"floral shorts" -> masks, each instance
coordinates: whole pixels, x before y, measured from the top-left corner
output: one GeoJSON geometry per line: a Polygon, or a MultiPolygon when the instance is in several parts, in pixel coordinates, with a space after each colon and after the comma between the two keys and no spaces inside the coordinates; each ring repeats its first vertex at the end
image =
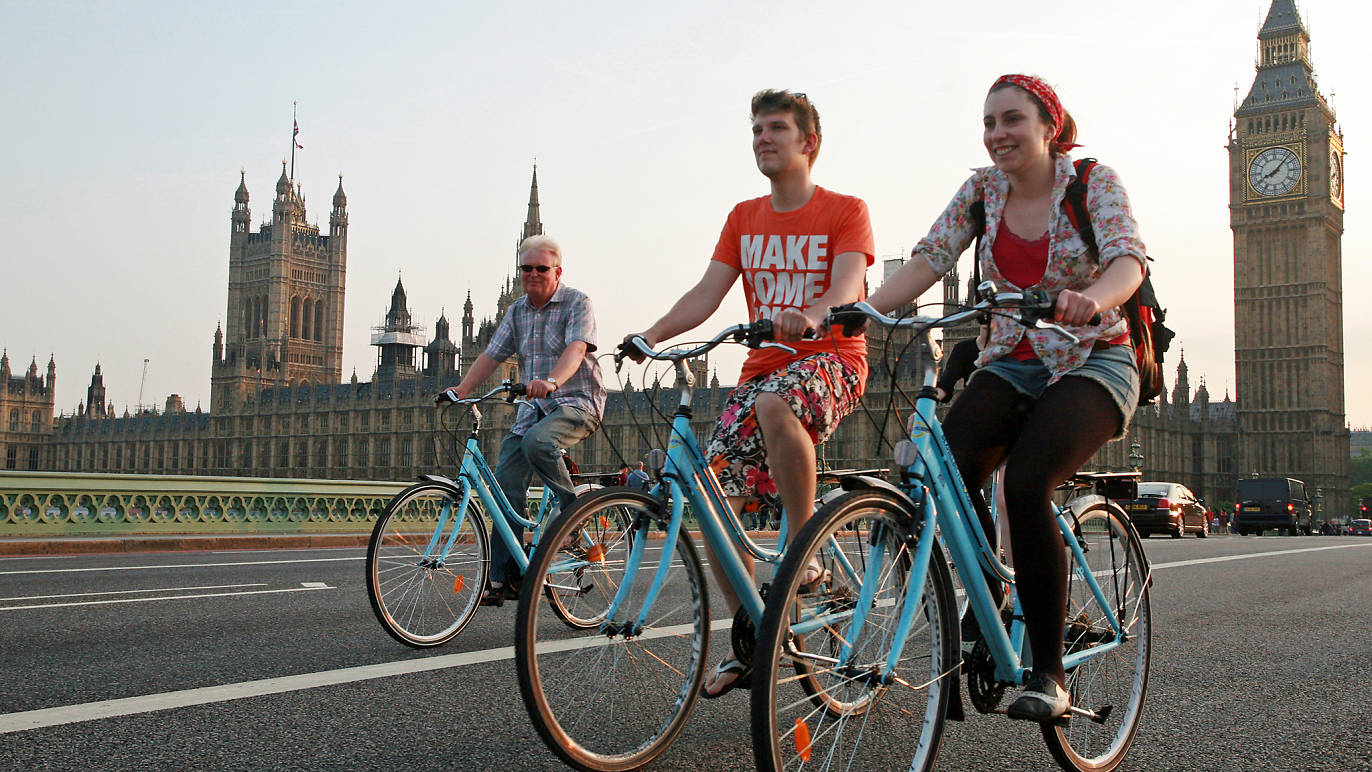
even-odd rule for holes
{"type": "Polygon", "coordinates": [[[704,452],[726,496],[776,496],[777,487],[768,470],[764,440],[754,413],[755,400],[760,393],[773,393],[784,399],[816,444],[823,442],[835,431],[841,419],[856,409],[863,386],[858,372],[835,354],[815,354],[793,362],[769,375],[756,377],[736,387],[725,402],[716,429],[704,452]]]}

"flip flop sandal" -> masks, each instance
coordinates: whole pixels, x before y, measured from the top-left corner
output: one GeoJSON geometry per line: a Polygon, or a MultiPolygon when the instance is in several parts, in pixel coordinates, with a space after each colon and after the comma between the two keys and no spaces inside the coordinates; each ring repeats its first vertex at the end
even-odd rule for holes
{"type": "Polygon", "coordinates": [[[732,658],[719,662],[715,670],[716,681],[720,676],[731,673],[737,674],[733,680],[723,686],[718,692],[710,693],[707,689],[706,684],[702,684],[700,691],[700,697],[704,699],[716,699],[735,689],[751,689],[752,668],[746,665],[737,659],[732,658]]]}
{"type": "Polygon", "coordinates": [[[818,560],[813,559],[806,564],[805,571],[805,576],[815,576],[809,581],[803,582],[798,589],[802,593],[810,593],[816,591],[821,584],[829,582],[832,576],[831,572],[820,564],[818,560]]]}

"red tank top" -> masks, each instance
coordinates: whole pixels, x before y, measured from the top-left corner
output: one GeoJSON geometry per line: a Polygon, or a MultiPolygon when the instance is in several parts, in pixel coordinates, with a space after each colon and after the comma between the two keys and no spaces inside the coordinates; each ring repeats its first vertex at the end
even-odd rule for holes
{"type": "MultiPolygon", "coordinates": [[[[1020,288],[1028,288],[1039,282],[1042,278],[1047,266],[1049,250],[1049,237],[1046,232],[1039,240],[1030,241],[1018,236],[1002,223],[992,247],[992,255],[1002,276],[1020,288]]],[[[1027,336],[1024,336],[1007,356],[1020,361],[1038,358],[1027,336]]]]}

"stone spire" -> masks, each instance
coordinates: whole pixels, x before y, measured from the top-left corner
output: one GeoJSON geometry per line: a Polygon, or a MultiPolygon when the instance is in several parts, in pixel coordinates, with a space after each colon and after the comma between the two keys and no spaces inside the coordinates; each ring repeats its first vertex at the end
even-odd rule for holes
{"type": "Polygon", "coordinates": [[[1188,367],[1184,358],[1184,348],[1181,349],[1180,360],[1177,369],[1177,377],[1172,396],[1172,404],[1185,405],[1189,404],[1191,397],[1188,375],[1188,367]]]}
{"type": "Polygon", "coordinates": [[[531,236],[544,234],[540,216],[540,208],[538,192],[537,167],[535,162],[533,169],[530,194],[527,213],[520,240],[521,242],[531,236]]]}

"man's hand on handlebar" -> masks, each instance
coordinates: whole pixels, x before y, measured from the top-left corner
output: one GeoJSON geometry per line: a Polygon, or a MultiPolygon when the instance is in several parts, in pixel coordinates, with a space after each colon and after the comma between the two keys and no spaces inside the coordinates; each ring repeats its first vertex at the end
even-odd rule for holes
{"type": "Polygon", "coordinates": [[[617,365],[623,357],[627,357],[636,363],[642,363],[646,358],[639,346],[633,339],[638,338],[647,348],[651,349],[657,343],[645,333],[632,333],[625,336],[617,349],[615,360],[617,365]]]}
{"type": "Polygon", "coordinates": [[[525,388],[525,393],[530,397],[536,399],[540,399],[551,395],[557,388],[554,384],[542,379],[536,379],[529,382],[525,388]]]}
{"type": "Polygon", "coordinates": [[[823,321],[822,315],[816,315],[813,319],[814,310],[803,311],[793,308],[783,308],[773,320],[774,339],[783,342],[800,340],[808,335],[813,336],[816,330],[820,328],[823,321]]]}

